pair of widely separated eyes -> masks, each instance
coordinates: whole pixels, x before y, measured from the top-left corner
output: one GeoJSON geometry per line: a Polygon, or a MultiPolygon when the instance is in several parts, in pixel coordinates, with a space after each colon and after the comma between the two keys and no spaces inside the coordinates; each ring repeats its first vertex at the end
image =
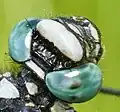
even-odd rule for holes
{"type": "MultiPolygon", "coordinates": [[[[66,27],[62,24],[56,21],[49,19],[43,19],[45,20],[41,20],[36,26],[36,30],[33,30],[31,33],[29,32],[26,39],[27,40],[26,42],[26,47],[29,47],[30,46],[28,42],[29,42],[31,41],[27,41],[30,39],[30,35],[35,35],[36,31],[37,30],[40,34],[42,36],[46,39],[53,43],[64,55],[68,57],[72,60],[76,62],[81,60],[83,56],[83,52],[84,52],[81,44],[74,34],[66,29],[66,27]]],[[[91,34],[94,40],[99,41],[99,37],[100,38],[98,33],[94,26],[87,20],[85,22],[84,20],[84,25],[86,22],[86,26],[85,24],[84,27],[85,29],[89,29],[91,34]]],[[[68,25],[70,28],[71,29],[78,34],[81,35],[81,34],[78,28],[77,28],[72,24],[68,23],[68,25]]]]}

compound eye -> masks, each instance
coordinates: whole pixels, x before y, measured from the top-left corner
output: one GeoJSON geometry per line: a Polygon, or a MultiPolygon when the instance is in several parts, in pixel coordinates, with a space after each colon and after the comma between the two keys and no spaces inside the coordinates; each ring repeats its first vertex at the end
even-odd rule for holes
{"type": "Polygon", "coordinates": [[[98,66],[92,63],[87,63],[77,68],[73,68],[69,70],[54,71],[54,72],[49,73],[46,75],[46,79],[45,81],[48,88],[54,95],[60,99],[61,99],[68,102],[75,103],[79,103],[87,101],[93,98],[98,92],[102,85],[102,77],[101,72],[98,66]]]}
{"type": "Polygon", "coordinates": [[[19,62],[23,62],[29,59],[30,57],[30,51],[31,35],[31,28],[28,24],[29,21],[29,23],[32,27],[33,29],[36,25],[40,20],[39,20],[36,18],[28,18],[28,20],[27,18],[28,22],[25,20],[20,21],[13,29],[10,35],[9,40],[9,53],[12,58],[16,61],[19,62]]]}

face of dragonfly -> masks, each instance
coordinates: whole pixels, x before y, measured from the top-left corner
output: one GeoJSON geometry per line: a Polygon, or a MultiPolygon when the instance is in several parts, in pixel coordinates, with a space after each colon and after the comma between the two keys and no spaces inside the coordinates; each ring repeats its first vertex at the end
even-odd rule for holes
{"type": "Polygon", "coordinates": [[[9,49],[10,55],[15,61],[19,62],[24,63],[38,75],[42,79],[45,81],[46,85],[50,91],[54,95],[58,98],[65,101],[74,103],[77,102],[84,102],[94,97],[97,93],[101,87],[102,83],[102,79],[101,72],[97,64],[100,59],[102,55],[101,36],[99,31],[93,23],[87,19],[83,17],[72,17],[68,18],[64,17],[57,17],[59,18],[47,19],[42,19],[32,18],[27,20],[22,21],[16,25],[11,34],[9,40],[9,49]]]}

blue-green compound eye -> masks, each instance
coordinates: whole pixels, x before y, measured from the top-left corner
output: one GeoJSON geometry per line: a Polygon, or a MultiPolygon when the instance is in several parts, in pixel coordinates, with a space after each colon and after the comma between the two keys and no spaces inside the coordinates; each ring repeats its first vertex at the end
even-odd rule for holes
{"type": "Polygon", "coordinates": [[[29,18],[26,20],[20,21],[13,29],[10,36],[9,41],[9,53],[12,58],[18,62],[22,62],[28,60],[30,56],[30,48],[27,48],[29,47],[25,45],[25,39],[30,46],[31,41],[29,37],[27,40],[26,40],[28,32],[32,31],[31,27],[34,28],[35,28],[37,24],[40,20],[36,18],[29,18]],[[30,24],[30,26],[28,25],[30,24]],[[29,21],[29,24],[28,23],[29,21]]]}
{"type": "Polygon", "coordinates": [[[52,93],[54,95],[60,99],[68,102],[75,103],[79,103],[87,101],[93,98],[98,92],[102,85],[102,77],[101,72],[98,66],[92,63],[88,63],[76,68],[74,68],[69,70],[55,71],[47,74],[46,77],[46,84],[49,89],[52,93]]]}

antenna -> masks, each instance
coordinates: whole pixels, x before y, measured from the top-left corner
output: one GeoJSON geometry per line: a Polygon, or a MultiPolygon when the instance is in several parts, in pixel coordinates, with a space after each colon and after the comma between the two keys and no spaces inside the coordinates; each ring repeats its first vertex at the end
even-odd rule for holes
{"type": "Polygon", "coordinates": [[[103,87],[100,89],[100,93],[106,94],[107,96],[107,94],[110,95],[120,96],[120,90],[118,89],[111,88],[107,87],[103,87]]]}
{"type": "Polygon", "coordinates": [[[26,21],[31,29],[33,29],[28,20],[25,18],[26,21]]]}

